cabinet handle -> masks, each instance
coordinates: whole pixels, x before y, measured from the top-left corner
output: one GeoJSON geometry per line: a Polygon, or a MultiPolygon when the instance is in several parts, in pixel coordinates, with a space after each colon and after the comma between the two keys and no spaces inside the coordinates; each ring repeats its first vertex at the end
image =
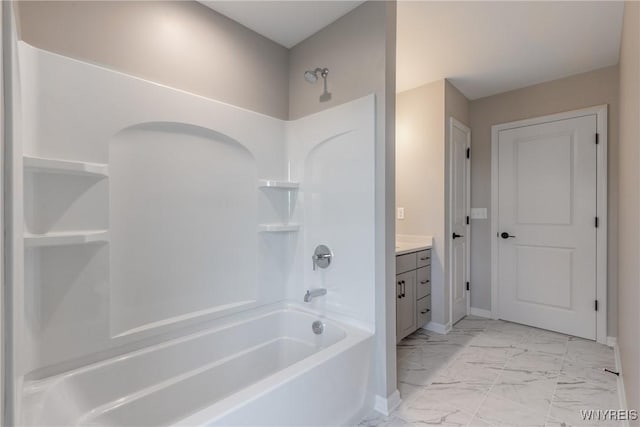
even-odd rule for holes
{"type": "Polygon", "coordinates": [[[430,257],[421,257],[420,260],[423,261],[430,259],[430,257]]]}
{"type": "Polygon", "coordinates": [[[431,309],[426,309],[422,311],[421,310],[421,314],[425,314],[429,312],[430,310],[431,309]]]}
{"type": "Polygon", "coordinates": [[[398,299],[402,298],[402,290],[401,285],[402,287],[401,283],[403,282],[399,281],[396,283],[398,284],[396,285],[400,287],[400,291],[397,294],[398,299]]]}
{"type": "Polygon", "coordinates": [[[430,282],[430,280],[425,280],[420,282],[421,284],[425,284],[430,282]]]}
{"type": "Polygon", "coordinates": [[[402,282],[402,297],[404,297],[407,295],[405,294],[406,288],[406,284],[404,280],[402,282]]]}

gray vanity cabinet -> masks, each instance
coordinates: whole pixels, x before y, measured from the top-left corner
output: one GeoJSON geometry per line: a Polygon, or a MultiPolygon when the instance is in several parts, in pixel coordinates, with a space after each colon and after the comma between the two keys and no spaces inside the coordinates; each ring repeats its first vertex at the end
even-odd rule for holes
{"type": "Polygon", "coordinates": [[[416,276],[414,271],[396,275],[396,299],[397,303],[396,314],[396,327],[397,337],[404,337],[416,330],[416,319],[415,315],[416,309],[416,276]]]}
{"type": "Polygon", "coordinates": [[[398,342],[402,339],[427,323],[431,320],[431,249],[396,256],[396,281],[395,285],[396,295],[396,333],[398,342]]]}

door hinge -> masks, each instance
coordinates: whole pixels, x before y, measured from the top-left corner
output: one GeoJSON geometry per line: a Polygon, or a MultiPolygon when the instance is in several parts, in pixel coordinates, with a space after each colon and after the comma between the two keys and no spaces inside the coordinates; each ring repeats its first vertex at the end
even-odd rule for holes
{"type": "Polygon", "coordinates": [[[598,300],[595,300],[595,311],[598,311],[598,300]]]}
{"type": "Polygon", "coordinates": [[[595,143],[598,144],[599,144],[599,133],[596,133],[595,136],[595,143]]]}
{"type": "Polygon", "coordinates": [[[470,159],[470,148],[467,148],[466,151],[466,158],[469,159],[470,159]]]}
{"type": "Polygon", "coordinates": [[[470,223],[470,217],[468,216],[466,216],[466,224],[469,225],[470,223]]]}
{"type": "Polygon", "coordinates": [[[599,217],[595,217],[595,227],[598,228],[599,226],[599,217]]]}
{"type": "Polygon", "coordinates": [[[468,282],[466,282],[466,290],[469,291],[470,289],[470,283],[468,282]]]}

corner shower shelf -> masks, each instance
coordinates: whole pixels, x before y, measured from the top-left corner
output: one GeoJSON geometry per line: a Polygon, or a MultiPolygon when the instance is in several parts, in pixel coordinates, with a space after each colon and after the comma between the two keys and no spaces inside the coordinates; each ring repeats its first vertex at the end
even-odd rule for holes
{"type": "Polygon", "coordinates": [[[293,232],[298,231],[300,227],[299,224],[259,224],[258,227],[259,232],[270,232],[274,233],[283,232],[293,232]]]}
{"type": "Polygon", "coordinates": [[[257,182],[259,182],[259,187],[266,188],[294,189],[299,189],[299,183],[297,182],[282,180],[261,179],[257,182]]]}
{"type": "Polygon", "coordinates": [[[105,164],[55,159],[24,156],[24,168],[33,172],[52,173],[91,176],[108,177],[108,166],[105,164]]]}
{"type": "Polygon", "coordinates": [[[98,242],[109,242],[108,230],[89,230],[87,231],[54,232],[43,234],[37,234],[25,233],[24,238],[24,243],[25,247],[40,247],[59,246],[91,243],[98,242]]]}

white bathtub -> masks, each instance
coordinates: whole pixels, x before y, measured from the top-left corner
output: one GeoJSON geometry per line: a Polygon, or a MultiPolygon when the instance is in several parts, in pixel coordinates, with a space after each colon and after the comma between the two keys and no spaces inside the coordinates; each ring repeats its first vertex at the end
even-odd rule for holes
{"type": "Polygon", "coordinates": [[[340,425],[352,422],[360,415],[364,406],[371,366],[372,335],[364,330],[331,320],[293,306],[281,306],[265,312],[245,313],[220,326],[87,366],[53,377],[25,383],[22,424],[31,426],[74,425],[125,426],[162,425],[340,425]],[[313,334],[311,324],[320,319],[325,324],[324,332],[320,335],[313,334]]]}

